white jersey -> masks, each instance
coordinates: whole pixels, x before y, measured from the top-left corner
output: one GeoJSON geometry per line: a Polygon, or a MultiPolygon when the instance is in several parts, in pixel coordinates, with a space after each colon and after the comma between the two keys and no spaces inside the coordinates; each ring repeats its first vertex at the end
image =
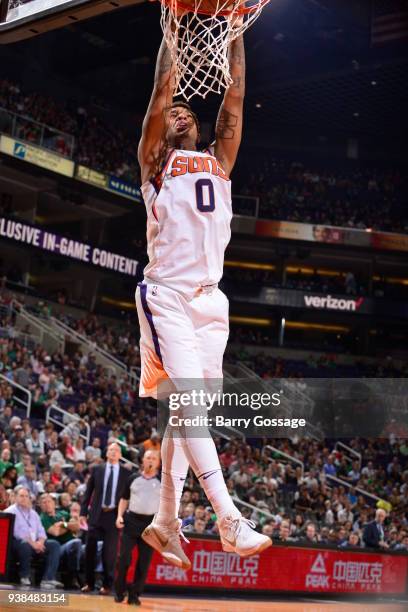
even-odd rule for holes
{"type": "Polygon", "coordinates": [[[145,277],[191,296],[201,287],[218,283],[222,276],[225,250],[230,240],[231,234],[230,226],[232,217],[231,183],[210,149],[204,152],[170,149],[160,174],[144,183],[141,188],[147,211],[147,247],[149,262],[144,271],[145,277]]]}

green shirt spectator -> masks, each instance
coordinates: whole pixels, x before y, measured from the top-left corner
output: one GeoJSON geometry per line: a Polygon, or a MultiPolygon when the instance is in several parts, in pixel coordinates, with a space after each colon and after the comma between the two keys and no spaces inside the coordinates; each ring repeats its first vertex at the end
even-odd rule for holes
{"type": "Polygon", "coordinates": [[[49,494],[44,502],[45,512],[40,513],[40,519],[48,537],[57,541],[61,544],[63,544],[75,538],[75,535],[69,530],[68,525],[70,517],[68,512],[64,510],[56,510],[54,500],[49,494]]]}
{"type": "Polygon", "coordinates": [[[2,452],[1,451],[0,462],[0,477],[2,477],[4,473],[7,469],[8,468],[13,466],[13,464],[11,460],[11,452],[9,448],[4,448],[2,452]]]}

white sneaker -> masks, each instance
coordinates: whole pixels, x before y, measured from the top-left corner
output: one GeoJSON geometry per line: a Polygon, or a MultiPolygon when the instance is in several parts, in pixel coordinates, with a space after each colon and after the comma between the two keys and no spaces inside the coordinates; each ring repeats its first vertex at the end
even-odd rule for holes
{"type": "Polygon", "coordinates": [[[20,585],[26,587],[31,586],[31,581],[29,577],[24,577],[20,579],[20,585]]]}
{"type": "Polygon", "coordinates": [[[44,590],[54,590],[55,588],[55,586],[52,581],[43,580],[40,584],[40,588],[44,590]]]}
{"type": "Polygon", "coordinates": [[[272,545],[272,540],[267,536],[259,533],[255,531],[256,524],[252,521],[241,516],[235,519],[230,516],[222,518],[218,523],[220,536],[223,550],[227,552],[234,552],[240,556],[245,557],[259,553],[266,549],[272,545]]]}
{"type": "Polygon", "coordinates": [[[182,521],[176,518],[167,525],[159,525],[155,523],[153,518],[152,523],[143,531],[142,536],[143,540],[162,555],[168,562],[175,566],[188,570],[191,566],[191,562],[185,554],[181,546],[180,537],[184,539],[188,544],[189,542],[181,530],[182,521]]]}

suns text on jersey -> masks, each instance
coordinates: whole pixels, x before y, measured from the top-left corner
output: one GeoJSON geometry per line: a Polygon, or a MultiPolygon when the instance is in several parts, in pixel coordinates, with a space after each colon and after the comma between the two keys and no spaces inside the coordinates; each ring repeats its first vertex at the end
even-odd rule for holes
{"type": "Polygon", "coordinates": [[[171,170],[170,172],[172,177],[182,176],[188,173],[192,174],[200,172],[208,173],[221,178],[227,181],[229,180],[228,176],[226,175],[219,162],[214,157],[208,156],[188,156],[178,155],[172,160],[171,170]]]}

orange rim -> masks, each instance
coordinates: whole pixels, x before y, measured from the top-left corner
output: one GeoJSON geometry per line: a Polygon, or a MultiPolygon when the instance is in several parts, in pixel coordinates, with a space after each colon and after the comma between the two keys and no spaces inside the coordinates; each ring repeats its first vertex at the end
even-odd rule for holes
{"type": "MultiPolygon", "coordinates": [[[[233,14],[240,15],[245,15],[253,13],[261,7],[269,2],[269,0],[260,0],[257,4],[249,7],[241,6],[234,10],[223,10],[217,13],[217,16],[229,16],[233,14]]],[[[177,8],[181,8],[181,9],[192,13],[197,12],[198,14],[210,16],[215,14],[208,10],[198,9],[197,11],[193,10],[192,6],[188,5],[181,1],[175,0],[160,0],[161,3],[171,9],[171,5],[177,5],[177,8]]]]}

